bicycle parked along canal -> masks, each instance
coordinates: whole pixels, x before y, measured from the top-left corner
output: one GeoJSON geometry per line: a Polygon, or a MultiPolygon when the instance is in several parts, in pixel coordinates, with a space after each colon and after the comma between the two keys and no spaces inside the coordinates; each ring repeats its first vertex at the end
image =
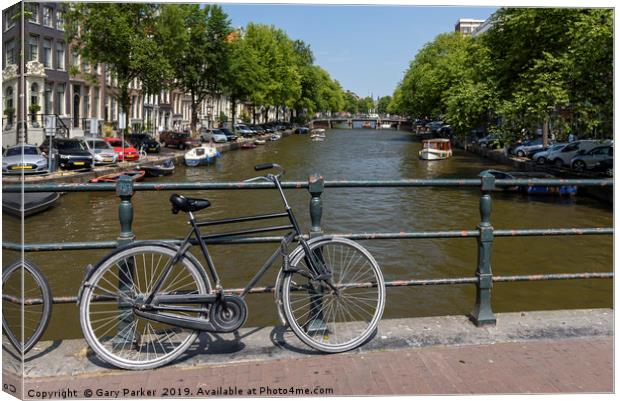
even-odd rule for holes
{"type": "Polygon", "coordinates": [[[245,297],[274,262],[281,257],[282,265],[275,283],[276,303],[280,317],[305,344],[317,350],[330,353],[349,351],[361,345],[373,335],[384,310],[385,300],[385,286],[382,272],[372,255],[358,243],[344,238],[325,236],[305,240],[280,183],[284,169],[277,164],[268,163],[255,166],[256,171],[276,168],[280,172],[254,178],[246,181],[267,181],[273,183],[285,204],[285,212],[198,222],[193,214],[210,206],[210,201],[173,194],[170,198],[173,213],[184,212],[188,214],[191,229],[179,246],[157,241],[141,241],[115,250],[88,271],[78,297],[82,330],[89,345],[101,359],[117,367],[129,369],[149,369],[168,364],[188,349],[201,331],[225,333],[235,331],[245,323],[247,315],[245,297]],[[270,231],[289,230],[278,247],[238,295],[225,292],[204,240],[270,231]],[[199,227],[287,217],[290,224],[203,235],[199,227]],[[206,262],[206,269],[189,251],[193,242],[198,244],[206,262]],[[288,247],[294,240],[300,244],[289,254],[288,247]],[[210,278],[216,284],[212,288],[210,278]]]}

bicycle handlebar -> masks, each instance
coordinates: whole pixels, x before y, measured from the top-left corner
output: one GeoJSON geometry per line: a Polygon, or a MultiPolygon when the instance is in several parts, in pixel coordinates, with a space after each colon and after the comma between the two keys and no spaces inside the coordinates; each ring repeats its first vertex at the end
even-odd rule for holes
{"type": "Polygon", "coordinates": [[[255,171],[260,171],[262,170],[274,168],[274,163],[261,163],[263,164],[259,164],[254,167],[255,171]]]}

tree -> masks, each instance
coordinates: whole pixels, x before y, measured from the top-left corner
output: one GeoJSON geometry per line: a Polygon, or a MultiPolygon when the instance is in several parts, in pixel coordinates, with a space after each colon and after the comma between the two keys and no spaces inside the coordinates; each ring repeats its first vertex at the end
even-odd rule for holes
{"type": "Polygon", "coordinates": [[[377,112],[380,114],[385,114],[389,113],[388,108],[392,100],[392,96],[382,96],[384,97],[380,97],[377,103],[377,112]]]}
{"type": "Polygon", "coordinates": [[[92,64],[105,64],[117,82],[115,96],[126,118],[125,127],[129,127],[129,113],[130,103],[129,86],[132,81],[138,79],[145,93],[157,93],[162,89],[171,69],[164,55],[163,47],[154,34],[158,21],[158,6],[145,3],[71,3],[66,12],[66,34],[68,42],[73,42],[82,58],[92,64]]]}
{"type": "Polygon", "coordinates": [[[189,94],[191,98],[191,129],[195,132],[198,120],[198,108],[201,102],[209,95],[213,95],[222,90],[222,85],[229,70],[229,46],[227,39],[231,29],[227,16],[218,5],[206,5],[202,7],[197,4],[185,5],[169,4],[163,6],[158,27],[158,36],[161,42],[166,44],[166,53],[169,63],[172,67],[175,87],[189,94]]]}
{"type": "Polygon", "coordinates": [[[354,94],[354,93],[350,91],[346,91],[344,94],[344,111],[348,112],[349,113],[354,114],[358,113],[359,110],[358,105],[358,96],[354,94]]]}

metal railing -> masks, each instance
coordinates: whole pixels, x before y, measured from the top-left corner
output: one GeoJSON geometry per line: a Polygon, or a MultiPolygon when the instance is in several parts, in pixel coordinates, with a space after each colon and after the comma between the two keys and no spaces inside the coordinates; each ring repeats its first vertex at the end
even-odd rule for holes
{"type": "MultiPolygon", "coordinates": [[[[494,229],[491,223],[492,192],[498,189],[517,186],[545,185],[554,186],[584,186],[613,187],[613,179],[497,179],[489,172],[482,172],[480,178],[466,179],[422,179],[400,180],[326,180],[320,175],[310,176],[308,180],[283,182],[282,187],[288,189],[307,189],[310,195],[309,207],[311,227],[306,237],[322,236],[321,222],[323,205],[321,196],[326,188],[377,188],[400,187],[479,187],[481,191],[480,206],[481,222],[472,230],[391,232],[375,233],[329,233],[329,235],[340,236],[356,240],[381,240],[435,238],[477,238],[478,260],[474,277],[407,280],[386,281],[386,287],[472,284],[476,286],[476,301],[471,317],[476,325],[494,324],[496,319],[491,306],[491,290],[494,282],[588,279],[613,278],[613,272],[591,272],[503,276],[494,276],[491,267],[492,246],[495,237],[548,236],[613,235],[613,227],[553,228],[531,229],[494,229]]],[[[4,241],[3,249],[37,252],[72,250],[111,249],[135,241],[135,236],[132,230],[133,210],[132,197],[135,191],[210,190],[249,190],[274,188],[274,184],[265,182],[165,183],[134,183],[128,176],[123,176],[117,183],[87,184],[66,183],[60,184],[23,184],[24,192],[115,192],[120,199],[119,210],[120,233],[116,241],[37,243],[22,244],[4,241]]],[[[239,244],[281,242],[282,236],[204,238],[207,244],[239,244]]],[[[18,184],[3,185],[3,192],[21,192],[22,186],[18,184]]],[[[54,297],[54,303],[76,302],[76,297],[54,297]]],[[[252,293],[274,292],[273,287],[253,288],[252,293]]],[[[175,244],[181,243],[181,239],[164,239],[163,241],[175,244]]],[[[242,289],[228,289],[232,292],[240,292],[242,289]]],[[[37,300],[25,300],[33,303],[37,300]]]]}

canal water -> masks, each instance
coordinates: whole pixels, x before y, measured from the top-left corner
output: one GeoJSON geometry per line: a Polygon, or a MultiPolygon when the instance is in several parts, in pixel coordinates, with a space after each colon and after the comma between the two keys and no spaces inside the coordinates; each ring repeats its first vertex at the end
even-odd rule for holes
{"type": "MultiPolygon", "coordinates": [[[[253,165],[275,161],[286,168],[285,180],[306,180],[310,174],[319,173],[329,180],[346,179],[362,180],[475,177],[487,168],[508,169],[458,149],[450,160],[431,162],[418,159],[419,144],[410,133],[388,130],[328,130],[326,142],[312,142],[307,135],[296,135],[249,150],[241,150],[224,153],[216,165],[197,168],[177,167],[175,175],[151,180],[201,182],[242,180],[255,176],[253,165]]],[[[479,190],[472,188],[411,188],[335,189],[327,188],[323,196],[323,228],[326,233],[474,230],[479,220],[479,190]]],[[[577,236],[573,237],[541,237],[497,238],[494,243],[492,263],[494,274],[503,275],[612,271],[612,236],[577,236]]],[[[374,240],[363,241],[382,267],[386,280],[470,277],[474,275],[477,259],[476,241],[473,237],[452,239],[374,240]]],[[[118,198],[112,193],[69,193],[62,197],[55,208],[26,220],[25,242],[45,242],[115,240],[119,231],[117,212],[118,198]]],[[[613,223],[613,209],[589,198],[562,199],[496,192],[493,196],[492,224],[495,228],[610,227],[613,223]]],[[[576,308],[612,307],[612,280],[576,280],[523,283],[496,283],[493,290],[493,308],[498,312],[576,308]]],[[[385,316],[390,318],[470,313],[475,301],[475,290],[472,285],[389,288],[385,316]]],[[[137,239],[181,238],[188,230],[183,214],[171,215],[168,200],[171,192],[137,192],[133,198],[135,212],[133,226],[137,239]]],[[[49,279],[54,296],[71,296],[77,293],[85,265],[95,262],[108,251],[34,252],[27,256],[42,269],[49,279]]],[[[275,190],[229,190],[225,191],[184,191],[186,195],[209,198],[213,206],[200,214],[213,219],[283,210],[281,202],[275,190]]],[[[242,288],[277,244],[256,245],[215,245],[210,247],[226,288],[242,288]]],[[[76,304],[54,306],[52,321],[46,333],[47,338],[81,337],[76,304]]],[[[271,294],[249,295],[249,326],[275,324],[277,315],[271,294]]],[[[308,207],[310,197],[307,190],[287,190],[286,194],[305,231],[310,227],[308,207]]],[[[4,238],[11,239],[18,235],[17,220],[4,214],[4,238]]],[[[277,271],[275,266],[258,285],[272,285],[277,271]]],[[[13,255],[4,251],[5,265],[13,255]]]]}

